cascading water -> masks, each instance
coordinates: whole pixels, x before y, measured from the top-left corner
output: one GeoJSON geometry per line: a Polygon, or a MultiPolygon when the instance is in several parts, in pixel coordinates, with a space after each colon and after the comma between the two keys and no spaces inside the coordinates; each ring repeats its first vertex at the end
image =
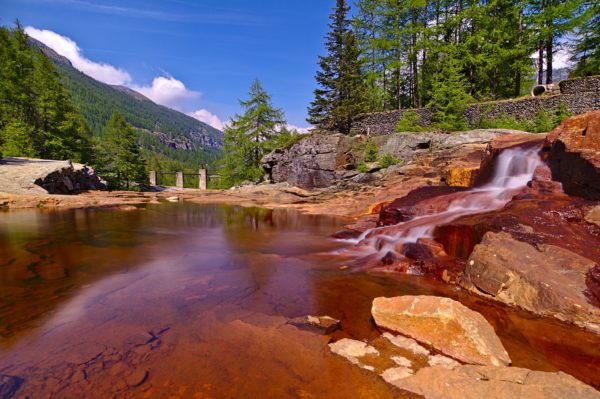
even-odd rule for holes
{"type": "Polygon", "coordinates": [[[355,244],[351,252],[357,255],[370,255],[377,254],[382,257],[391,254],[401,256],[405,244],[415,243],[422,238],[431,238],[436,227],[443,224],[451,222],[461,217],[496,210],[503,207],[531,181],[536,168],[542,164],[538,148],[510,148],[500,153],[495,162],[494,174],[490,182],[480,187],[464,192],[437,197],[435,200],[450,204],[444,211],[428,215],[417,217],[409,221],[390,226],[366,230],[358,239],[348,241],[355,244]]]}

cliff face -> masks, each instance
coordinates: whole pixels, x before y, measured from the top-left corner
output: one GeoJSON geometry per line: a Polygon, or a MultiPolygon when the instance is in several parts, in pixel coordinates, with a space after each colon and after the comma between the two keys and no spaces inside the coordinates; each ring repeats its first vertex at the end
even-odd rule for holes
{"type": "MultiPolygon", "coordinates": [[[[304,188],[325,188],[348,181],[362,183],[372,180],[372,174],[359,172],[356,167],[363,161],[365,148],[368,138],[364,136],[345,136],[341,134],[326,132],[312,135],[287,148],[274,151],[263,158],[262,165],[272,183],[285,183],[304,188]]],[[[482,129],[450,134],[440,133],[397,133],[369,138],[377,145],[380,159],[384,154],[390,154],[399,160],[399,167],[407,167],[418,164],[433,168],[432,173],[445,176],[452,181],[460,180],[459,185],[468,185],[473,179],[473,174],[479,166],[486,145],[492,138],[514,132],[510,130],[498,129],[482,129]],[[457,179],[455,177],[466,173],[468,177],[457,179]]],[[[376,171],[379,167],[375,164],[368,166],[371,172],[376,171]]]]}

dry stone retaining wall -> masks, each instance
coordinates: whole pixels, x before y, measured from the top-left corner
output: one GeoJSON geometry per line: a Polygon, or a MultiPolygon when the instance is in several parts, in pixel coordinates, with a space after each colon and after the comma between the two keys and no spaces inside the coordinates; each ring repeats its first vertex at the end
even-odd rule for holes
{"type": "MultiPolygon", "coordinates": [[[[464,114],[469,126],[476,127],[483,119],[493,119],[504,115],[523,120],[529,120],[534,119],[541,108],[551,112],[556,112],[562,103],[571,114],[580,114],[600,109],[600,75],[591,77],[571,79],[559,83],[561,94],[557,95],[525,98],[475,104],[469,106],[464,114]]],[[[408,110],[393,111],[365,114],[357,117],[352,128],[354,134],[368,134],[375,135],[395,133],[397,123],[408,110]]],[[[432,124],[433,109],[421,109],[411,110],[420,116],[419,125],[426,126],[432,124]]]]}

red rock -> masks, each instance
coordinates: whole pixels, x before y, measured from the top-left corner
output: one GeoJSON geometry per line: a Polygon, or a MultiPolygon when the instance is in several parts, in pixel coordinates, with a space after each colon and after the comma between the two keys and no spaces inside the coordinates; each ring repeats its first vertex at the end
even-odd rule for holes
{"type": "Polygon", "coordinates": [[[553,177],[563,183],[564,190],[569,194],[592,199],[600,199],[600,110],[569,118],[553,131],[549,133],[544,146],[548,153],[548,163],[552,169],[553,177]]]}

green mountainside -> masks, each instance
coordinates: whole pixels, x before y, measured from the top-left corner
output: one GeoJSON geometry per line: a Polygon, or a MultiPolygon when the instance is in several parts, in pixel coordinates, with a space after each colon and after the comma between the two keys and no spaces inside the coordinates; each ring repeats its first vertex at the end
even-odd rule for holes
{"type": "Polygon", "coordinates": [[[73,103],[77,106],[95,138],[102,141],[105,136],[105,127],[113,112],[118,111],[126,121],[139,131],[139,141],[150,168],[167,171],[178,169],[196,170],[201,164],[212,164],[222,157],[222,132],[185,114],[157,104],[140,94],[126,87],[104,84],[84,74],[73,67],[70,61],[38,41],[30,39],[33,44],[44,52],[53,62],[62,82],[70,93],[73,103]]]}

